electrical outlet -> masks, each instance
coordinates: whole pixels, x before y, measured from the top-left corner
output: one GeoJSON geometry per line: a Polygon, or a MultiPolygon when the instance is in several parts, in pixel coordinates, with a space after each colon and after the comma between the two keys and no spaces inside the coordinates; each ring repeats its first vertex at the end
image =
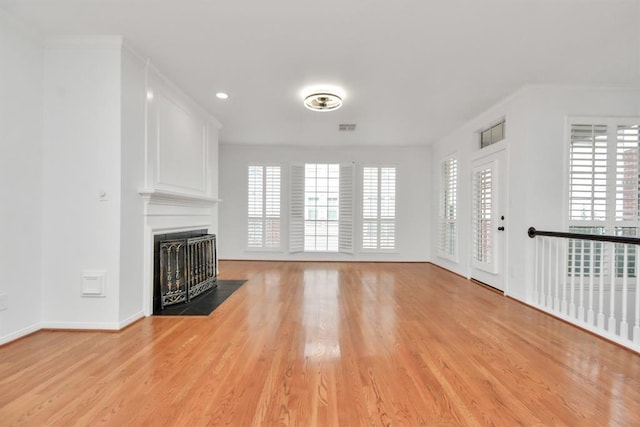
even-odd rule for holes
{"type": "Polygon", "coordinates": [[[0,311],[3,311],[8,309],[8,295],[4,293],[0,293],[0,311]]]}

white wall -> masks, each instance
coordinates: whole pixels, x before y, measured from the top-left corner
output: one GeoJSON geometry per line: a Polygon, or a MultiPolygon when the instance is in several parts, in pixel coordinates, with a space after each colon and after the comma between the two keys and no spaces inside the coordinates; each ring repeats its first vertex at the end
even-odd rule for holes
{"type": "Polygon", "coordinates": [[[2,227],[0,231],[0,269],[4,278],[0,281],[0,293],[7,296],[8,309],[0,312],[0,344],[39,329],[42,296],[41,283],[42,261],[40,238],[42,230],[42,97],[42,47],[39,35],[24,27],[0,10],[0,142],[2,149],[0,157],[0,223],[2,227]]]}
{"type": "MultiPolygon", "coordinates": [[[[481,155],[479,148],[478,131],[506,117],[506,139],[490,147],[486,151],[493,152],[504,148],[508,149],[508,163],[521,157],[519,149],[526,140],[527,120],[526,93],[518,93],[478,116],[432,146],[433,161],[431,167],[435,172],[432,190],[434,194],[439,194],[441,162],[450,155],[455,155],[458,159],[457,208],[458,228],[457,261],[440,257],[438,253],[439,225],[439,200],[434,199],[431,206],[433,238],[431,242],[432,248],[432,262],[466,277],[471,276],[471,207],[472,162],[481,155]]],[[[513,239],[522,225],[517,222],[521,215],[518,211],[523,206],[526,195],[512,182],[511,175],[520,176],[525,172],[510,165],[508,172],[508,190],[510,198],[507,204],[505,227],[507,231],[507,257],[512,253],[513,239]]],[[[511,294],[512,288],[507,286],[506,293],[511,294]]]]}
{"type": "Polygon", "coordinates": [[[0,158],[0,195],[4,201],[0,210],[2,245],[0,256],[5,279],[0,284],[0,296],[8,302],[8,310],[0,310],[0,344],[45,327],[52,328],[77,328],[118,329],[141,317],[150,303],[147,286],[150,233],[156,229],[204,227],[217,231],[218,159],[218,122],[164,78],[162,83],[176,103],[173,110],[194,112],[198,119],[194,127],[165,112],[160,123],[163,134],[146,147],[148,124],[148,60],[137,53],[118,36],[75,36],[50,38],[43,44],[42,37],[0,10],[0,138],[4,152],[0,158]],[[82,296],[83,273],[105,272],[106,284],[104,297],[82,296]],[[147,205],[139,190],[150,187],[146,179],[150,171],[152,176],[151,189],[171,190],[170,201],[163,195],[147,205]],[[171,158],[179,160],[189,173],[183,176],[171,158]],[[156,152],[164,156],[148,163],[148,152],[156,152]]]}
{"type": "Polygon", "coordinates": [[[121,76],[121,173],[120,252],[119,309],[118,320],[121,327],[142,316],[144,303],[143,298],[144,228],[144,219],[142,213],[145,205],[138,191],[144,187],[145,155],[145,135],[146,83],[145,60],[125,44],[122,50],[121,76]]]}
{"type": "MultiPolygon", "coordinates": [[[[529,138],[519,163],[514,163],[515,171],[524,170],[533,178],[524,180],[522,174],[514,174],[513,178],[528,196],[522,229],[531,225],[543,230],[566,230],[568,213],[567,206],[568,185],[567,176],[567,160],[566,117],[574,116],[640,117],[640,88],[629,89],[595,88],[566,88],[534,87],[528,90],[529,124],[527,131],[529,138]]],[[[518,282],[517,270],[526,270],[527,290],[531,290],[533,281],[533,240],[519,235],[520,246],[527,244],[526,258],[512,266],[512,274],[518,282]]]]}
{"type": "Polygon", "coordinates": [[[46,327],[83,328],[114,328],[118,327],[119,287],[121,153],[120,149],[121,57],[121,39],[106,37],[57,39],[47,41],[44,58],[44,201],[44,224],[42,237],[44,260],[43,282],[44,286],[43,318],[46,327]],[[106,292],[104,297],[83,297],[80,292],[84,270],[106,271],[106,292]],[[106,201],[99,200],[100,191],[106,192],[106,201]]]}
{"type": "MultiPolygon", "coordinates": [[[[465,276],[470,274],[471,177],[470,173],[471,161],[478,153],[476,132],[502,116],[506,118],[506,140],[500,145],[507,146],[509,159],[509,180],[507,217],[509,262],[506,294],[527,301],[533,278],[532,262],[533,241],[525,234],[530,225],[539,229],[560,230],[566,227],[566,196],[567,192],[566,163],[567,146],[565,134],[567,116],[640,116],[640,89],[587,88],[532,86],[523,89],[501,103],[483,113],[433,145],[433,169],[437,170],[440,160],[449,153],[457,152],[460,162],[460,171],[458,192],[459,232],[459,246],[461,250],[458,262],[453,262],[436,256],[438,207],[435,203],[432,207],[434,237],[433,242],[433,262],[465,276]]],[[[434,192],[438,187],[438,181],[434,180],[434,192]]]]}
{"type": "Polygon", "coordinates": [[[220,145],[220,197],[222,201],[219,207],[220,221],[218,237],[219,256],[225,259],[319,260],[426,261],[430,259],[430,236],[429,231],[431,194],[430,151],[428,147],[401,148],[379,147],[347,147],[343,148],[272,146],[220,145]],[[289,165],[306,163],[355,163],[357,167],[355,197],[355,248],[359,247],[361,236],[360,214],[362,200],[361,191],[362,165],[393,165],[397,166],[396,223],[396,252],[381,254],[357,252],[352,254],[288,253],[289,165]],[[282,232],[282,250],[276,252],[252,251],[247,249],[247,168],[250,163],[280,164],[282,168],[281,228],[282,232]]]}

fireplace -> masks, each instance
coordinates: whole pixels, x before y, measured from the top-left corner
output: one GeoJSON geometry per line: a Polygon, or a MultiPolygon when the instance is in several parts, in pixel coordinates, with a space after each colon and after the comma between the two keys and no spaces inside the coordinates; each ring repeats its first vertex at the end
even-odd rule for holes
{"type": "Polygon", "coordinates": [[[162,314],[162,310],[166,307],[178,304],[187,304],[208,290],[215,288],[217,284],[217,266],[216,235],[208,234],[206,229],[192,231],[167,234],[154,235],[154,287],[153,314],[162,314]]]}
{"type": "Polygon", "coordinates": [[[144,246],[143,291],[144,311],[145,315],[159,314],[162,310],[160,300],[160,267],[159,246],[161,241],[183,239],[204,236],[210,231],[214,234],[217,229],[217,207],[218,199],[203,195],[190,195],[172,191],[146,188],[139,191],[143,198],[144,204],[144,246]]]}

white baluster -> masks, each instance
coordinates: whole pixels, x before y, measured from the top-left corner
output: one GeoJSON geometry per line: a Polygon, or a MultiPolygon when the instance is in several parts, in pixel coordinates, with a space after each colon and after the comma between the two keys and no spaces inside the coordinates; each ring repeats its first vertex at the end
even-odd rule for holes
{"type": "Polygon", "coordinates": [[[616,268],[617,262],[615,248],[615,243],[608,243],[609,253],[611,254],[610,277],[610,311],[608,321],[608,333],[616,335],[616,325],[617,321],[615,315],[615,304],[616,282],[616,274],[617,276],[616,268]]]}
{"type": "Polygon", "coordinates": [[[572,251],[571,274],[571,287],[570,304],[569,315],[572,319],[576,317],[575,292],[575,286],[576,264],[576,240],[572,240],[571,243],[572,251]]]}
{"type": "Polygon", "coordinates": [[[550,237],[547,241],[547,288],[545,304],[546,308],[552,308],[552,273],[551,262],[552,258],[551,241],[550,237]]]}
{"type": "Polygon", "coordinates": [[[560,269],[560,262],[561,264],[560,255],[560,244],[561,244],[560,240],[556,239],[554,243],[555,243],[556,260],[555,261],[555,296],[553,306],[554,310],[558,311],[560,308],[559,290],[560,286],[560,275],[559,277],[560,269]]]}
{"type": "Polygon", "coordinates": [[[568,314],[567,292],[567,288],[568,260],[568,239],[562,239],[562,256],[563,258],[561,274],[562,274],[562,295],[561,312],[564,314],[568,314]]]}
{"type": "Polygon", "coordinates": [[[635,287],[635,324],[633,330],[633,340],[634,344],[639,345],[640,343],[640,273],[639,269],[640,265],[640,246],[636,245],[635,248],[635,274],[636,278],[635,287]]]}
{"type": "Polygon", "coordinates": [[[545,294],[546,296],[545,289],[546,285],[545,280],[546,275],[545,272],[545,261],[546,263],[545,249],[547,241],[547,237],[542,237],[540,245],[540,286],[541,292],[540,305],[544,307],[545,305],[545,294]]]}
{"type": "Polygon", "coordinates": [[[539,281],[540,257],[539,258],[540,244],[539,246],[540,237],[535,238],[535,249],[534,254],[535,258],[534,263],[534,296],[533,296],[535,304],[538,305],[540,304],[541,296],[540,285],[539,281]]]}
{"type": "Polygon", "coordinates": [[[585,321],[584,292],[584,278],[585,274],[584,257],[584,241],[580,239],[580,260],[581,258],[580,267],[580,293],[579,297],[578,318],[581,321],[585,321]]]}
{"type": "Polygon", "coordinates": [[[623,271],[623,278],[622,301],[622,316],[620,326],[620,331],[619,336],[624,339],[628,339],[627,308],[628,284],[628,245],[624,243],[623,248],[624,246],[623,271]]]}
{"type": "Polygon", "coordinates": [[[597,320],[597,327],[601,329],[605,329],[605,316],[603,311],[604,301],[604,283],[605,267],[604,263],[605,257],[605,249],[606,251],[605,243],[601,243],[601,248],[599,266],[599,298],[597,320]]]}
{"type": "Polygon", "coordinates": [[[589,279],[589,305],[587,313],[587,321],[590,325],[594,324],[595,313],[593,308],[594,298],[593,290],[594,284],[594,278],[595,262],[596,258],[595,253],[595,241],[589,241],[590,255],[590,260],[589,264],[590,268],[589,279]]]}

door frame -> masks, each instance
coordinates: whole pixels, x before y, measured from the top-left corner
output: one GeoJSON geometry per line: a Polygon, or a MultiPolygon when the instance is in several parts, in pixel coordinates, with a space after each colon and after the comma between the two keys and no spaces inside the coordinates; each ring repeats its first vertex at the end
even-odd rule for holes
{"type": "Polygon", "coordinates": [[[474,238],[472,234],[469,255],[469,278],[488,285],[506,294],[508,290],[509,264],[509,179],[509,154],[506,144],[502,142],[477,151],[471,160],[470,193],[470,218],[469,228],[473,234],[474,211],[473,200],[475,195],[474,180],[475,170],[484,164],[497,163],[497,177],[498,193],[491,196],[496,198],[492,215],[492,225],[494,241],[498,246],[496,258],[496,274],[485,271],[474,266],[474,238]],[[504,231],[498,232],[496,228],[500,226],[505,227],[504,231]],[[501,220],[502,215],[505,219],[501,220]]]}

